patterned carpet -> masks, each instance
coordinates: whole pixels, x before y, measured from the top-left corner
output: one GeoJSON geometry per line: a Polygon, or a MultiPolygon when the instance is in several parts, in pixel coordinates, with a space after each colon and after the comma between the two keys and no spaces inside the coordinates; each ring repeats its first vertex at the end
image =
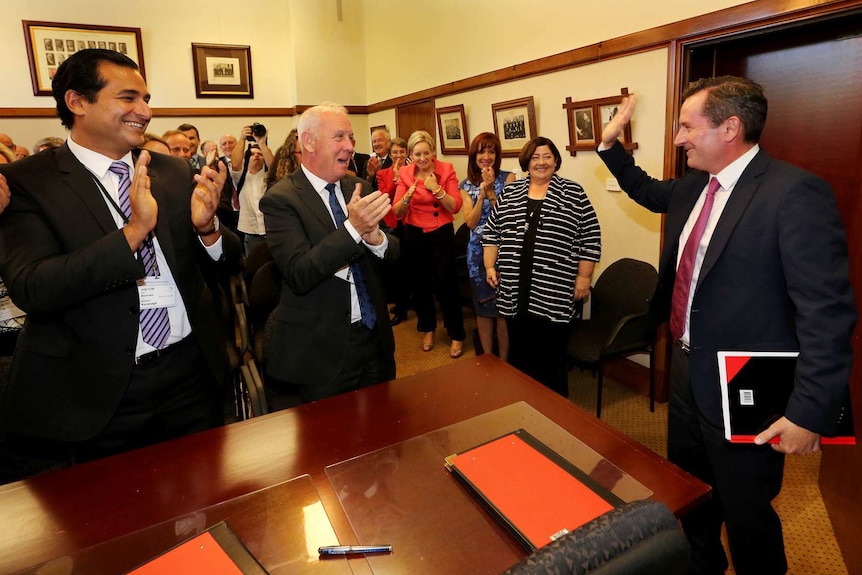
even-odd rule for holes
{"type": "MultiPolygon", "coordinates": [[[[818,487],[820,455],[811,456],[789,456],[786,460],[783,490],[773,504],[782,519],[790,575],[844,575],[848,573],[826,512],[818,487]]],[[[657,403],[655,413],[650,413],[648,397],[640,395],[625,386],[605,377],[603,396],[602,419],[661,455],[666,456],[666,433],[667,405],[657,403]]],[[[422,336],[415,329],[415,316],[411,313],[408,319],[394,328],[396,340],[396,361],[399,378],[448,364],[476,354],[470,335],[464,345],[465,352],[461,359],[454,360],[449,357],[449,341],[442,329],[437,330],[435,348],[427,353],[421,351],[422,336]]],[[[569,399],[591,413],[595,410],[596,382],[591,373],[575,369],[569,373],[569,399]]],[[[464,317],[468,335],[476,325],[473,317],[464,317]]],[[[734,574],[732,568],[726,573],[734,574]]]]}

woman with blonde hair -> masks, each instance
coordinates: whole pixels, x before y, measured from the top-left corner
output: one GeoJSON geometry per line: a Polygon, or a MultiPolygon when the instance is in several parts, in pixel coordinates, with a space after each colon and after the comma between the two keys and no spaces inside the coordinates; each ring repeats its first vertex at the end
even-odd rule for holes
{"type": "Polygon", "coordinates": [[[465,333],[455,270],[453,215],[460,210],[463,202],[454,168],[451,164],[437,160],[435,142],[427,131],[415,131],[408,140],[408,153],[412,163],[400,168],[393,208],[396,217],[404,222],[404,238],[402,244],[402,258],[408,268],[414,305],[418,318],[417,330],[423,333],[422,350],[427,351],[433,350],[436,325],[436,314],[433,296],[435,291],[443,314],[444,325],[451,340],[450,357],[455,358],[462,356],[465,333]]]}

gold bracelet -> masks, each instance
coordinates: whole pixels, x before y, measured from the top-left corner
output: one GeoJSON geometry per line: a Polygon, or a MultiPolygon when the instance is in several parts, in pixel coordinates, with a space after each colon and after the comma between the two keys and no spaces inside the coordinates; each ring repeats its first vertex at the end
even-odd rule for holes
{"type": "Polygon", "coordinates": [[[439,196],[437,195],[437,191],[433,192],[435,199],[440,200],[446,195],[445,191],[442,187],[442,186],[437,189],[441,192],[439,196]]]}

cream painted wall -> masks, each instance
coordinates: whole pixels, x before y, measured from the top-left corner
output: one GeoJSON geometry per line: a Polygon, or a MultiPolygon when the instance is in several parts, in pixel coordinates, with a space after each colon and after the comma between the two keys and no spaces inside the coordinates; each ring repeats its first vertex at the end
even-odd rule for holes
{"type": "Polygon", "coordinates": [[[405,5],[388,0],[363,0],[365,8],[366,58],[369,63],[380,62],[382,52],[392,52],[396,62],[403,62],[403,66],[368,65],[368,102],[377,102],[458,80],[654,27],[746,3],[751,0],[662,0],[653,2],[638,0],[606,0],[598,1],[546,0],[534,3],[523,0],[436,0],[417,3],[418,9],[412,12],[405,5]]]}
{"type": "Polygon", "coordinates": [[[295,68],[297,91],[297,102],[303,104],[315,104],[325,101],[333,101],[345,105],[363,105],[367,103],[365,52],[365,38],[362,13],[363,0],[290,0],[291,23],[290,34],[294,48],[295,68]]]}

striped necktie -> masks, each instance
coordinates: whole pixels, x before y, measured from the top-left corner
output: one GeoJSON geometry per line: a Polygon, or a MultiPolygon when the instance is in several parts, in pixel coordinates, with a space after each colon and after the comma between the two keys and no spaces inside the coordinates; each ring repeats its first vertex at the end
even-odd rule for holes
{"type": "MultiPolygon", "coordinates": [[[[162,349],[170,336],[171,328],[167,309],[163,307],[142,309],[139,318],[143,341],[157,349],[162,349]]],[[[129,191],[131,186],[129,166],[123,162],[113,162],[108,169],[119,177],[118,192],[119,205],[127,220],[131,216],[130,199],[129,191]]],[[[152,240],[148,239],[141,247],[139,253],[147,275],[157,277],[160,273],[152,240]]]]}

